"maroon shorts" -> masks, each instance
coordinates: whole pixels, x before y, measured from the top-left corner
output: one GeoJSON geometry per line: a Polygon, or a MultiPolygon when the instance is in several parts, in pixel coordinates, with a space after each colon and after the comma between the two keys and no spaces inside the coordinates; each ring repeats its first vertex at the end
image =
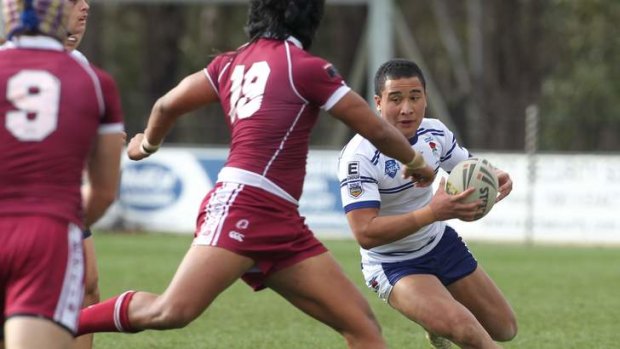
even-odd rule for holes
{"type": "Polygon", "coordinates": [[[233,183],[217,183],[204,199],[198,216],[194,244],[220,247],[250,258],[256,262],[255,267],[243,276],[243,280],[256,290],[265,288],[264,279],[273,273],[306,259],[328,251],[310,230],[299,213],[296,205],[259,188],[233,183]]]}
{"type": "Polygon", "coordinates": [[[74,334],[76,330],[78,317],[83,297],[84,260],[82,246],[82,231],[77,225],[53,217],[25,215],[21,216],[0,216],[0,319],[3,323],[10,316],[31,316],[47,318],[74,334]]]}

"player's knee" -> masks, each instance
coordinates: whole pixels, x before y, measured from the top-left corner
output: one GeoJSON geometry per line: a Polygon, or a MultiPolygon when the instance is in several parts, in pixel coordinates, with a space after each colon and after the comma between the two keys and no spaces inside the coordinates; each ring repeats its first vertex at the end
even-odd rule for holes
{"type": "Polygon", "coordinates": [[[490,332],[491,337],[496,341],[505,342],[510,341],[516,337],[518,331],[518,327],[517,322],[515,317],[512,313],[508,318],[501,322],[501,326],[498,326],[498,328],[490,332]]]}
{"type": "Polygon", "coordinates": [[[475,347],[475,343],[479,342],[479,338],[484,330],[480,324],[472,317],[466,317],[468,316],[460,317],[456,316],[454,317],[450,317],[449,320],[444,322],[435,329],[430,331],[438,335],[449,339],[456,343],[465,344],[475,347]]]}
{"type": "Polygon", "coordinates": [[[166,329],[175,329],[182,328],[186,326],[192,322],[198,315],[195,310],[189,307],[183,305],[177,304],[167,304],[160,308],[156,318],[156,322],[159,323],[159,327],[166,329]]]}
{"type": "Polygon", "coordinates": [[[87,277],[85,282],[84,295],[84,302],[83,302],[85,306],[94,304],[100,302],[100,292],[98,284],[98,276],[94,276],[90,277],[87,277]]]}

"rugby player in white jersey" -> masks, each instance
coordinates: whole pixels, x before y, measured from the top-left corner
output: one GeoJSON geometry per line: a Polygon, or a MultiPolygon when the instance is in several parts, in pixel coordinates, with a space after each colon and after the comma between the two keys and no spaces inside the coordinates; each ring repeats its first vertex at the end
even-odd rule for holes
{"type": "Polygon", "coordinates": [[[307,52],[323,14],[324,0],[251,0],[247,29],[251,41],[235,51],[218,55],[204,70],[189,76],[155,103],[145,131],[134,136],[127,148],[132,160],[140,160],[155,152],[178,117],[205,105],[220,102],[225,121],[231,129],[231,143],[229,156],[213,190],[207,194],[199,212],[194,241],[167,289],[162,295],[131,291],[85,309],[81,313],[79,333],[111,331],[116,332],[132,332],[148,329],[169,329],[183,327],[200,315],[218,295],[240,278],[256,290],[270,288],[284,297],[293,305],[339,332],[350,348],[382,349],[386,347],[377,322],[366,300],[307,226],[297,210],[304,180],[310,133],[322,108],[374,142],[381,150],[396,158],[410,176],[423,185],[431,185],[435,173],[410,146],[404,136],[395,128],[375,115],[362,98],[348,88],[332,64],[307,52]]]}
{"type": "MultiPolygon", "coordinates": [[[[379,297],[408,318],[425,328],[433,344],[438,348],[450,348],[447,338],[462,348],[497,348],[495,341],[509,341],[516,335],[517,327],[514,313],[501,292],[475,259],[461,238],[444,220],[456,218],[471,222],[478,212],[478,202],[467,204],[461,202],[473,189],[454,196],[445,194],[443,178],[434,196],[431,187],[420,187],[398,176],[400,162],[385,155],[361,135],[356,135],[342,151],[338,170],[343,205],[351,229],[361,247],[362,269],[366,283],[379,297]]],[[[468,150],[458,145],[452,132],[438,119],[426,118],[426,91],[423,73],[415,63],[407,60],[393,59],[382,65],[375,75],[375,103],[381,117],[395,126],[408,138],[413,149],[424,156],[426,162],[436,169],[440,167],[448,172],[459,162],[471,156],[468,150]]],[[[500,187],[497,202],[507,196],[513,187],[509,174],[497,169],[500,187]]]]}

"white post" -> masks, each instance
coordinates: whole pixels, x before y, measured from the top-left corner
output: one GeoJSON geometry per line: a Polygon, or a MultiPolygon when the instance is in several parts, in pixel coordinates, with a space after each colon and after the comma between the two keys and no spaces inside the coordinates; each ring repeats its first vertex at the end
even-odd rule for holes
{"type": "Polygon", "coordinates": [[[536,167],[537,161],[536,156],[538,145],[539,108],[535,105],[530,105],[526,108],[525,115],[525,147],[527,163],[527,173],[528,183],[526,197],[525,239],[525,242],[530,245],[534,243],[534,200],[536,180],[536,167]]]}
{"type": "Polygon", "coordinates": [[[374,93],[374,75],[378,67],[386,61],[392,58],[394,53],[393,42],[394,38],[393,31],[393,25],[392,21],[393,17],[393,0],[368,0],[368,37],[369,43],[367,48],[369,60],[368,62],[367,99],[370,105],[374,105],[373,99],[374,93]]]}

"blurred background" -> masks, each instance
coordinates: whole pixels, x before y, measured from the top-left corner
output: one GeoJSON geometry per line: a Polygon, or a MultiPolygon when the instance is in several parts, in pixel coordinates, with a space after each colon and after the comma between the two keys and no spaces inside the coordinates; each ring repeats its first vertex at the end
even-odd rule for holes
{"type": "MultiPolygon", "coordinates": [[[[538,148],[543,151],[617,152],[620,148],[620,13],[620,1],[614,0],[328,0],[325,16],[311,51],[331,61],[354,89],[368,96],[368,73],[380,64],[369,52],[380,50],[378,57],[403,57],[413,59],[422,66],[429,81],[430,116],[440,118],[458,134],[459,141],[471,148],[501,151],[523,150],[525,145],[525,115],[527,106],[538,106],[539,116],[538,148]]],[[[247,12],[247,0],[92,0],[88,30],[80,48],[91,61],[109,71],[116,78],[122,93],[129,135],[142,130],[153,102],[187,75],[205,67],[217,52],[233,50],[247,40],[243,30],[247,12]]],[[[166,142],[200,145],[228,144],[228,130],[217,105],[182,118],[166,142]]],[[[352,135],[337,120],[322,116],[312,138],[313,148],[340,149],[352,135]]]]}

